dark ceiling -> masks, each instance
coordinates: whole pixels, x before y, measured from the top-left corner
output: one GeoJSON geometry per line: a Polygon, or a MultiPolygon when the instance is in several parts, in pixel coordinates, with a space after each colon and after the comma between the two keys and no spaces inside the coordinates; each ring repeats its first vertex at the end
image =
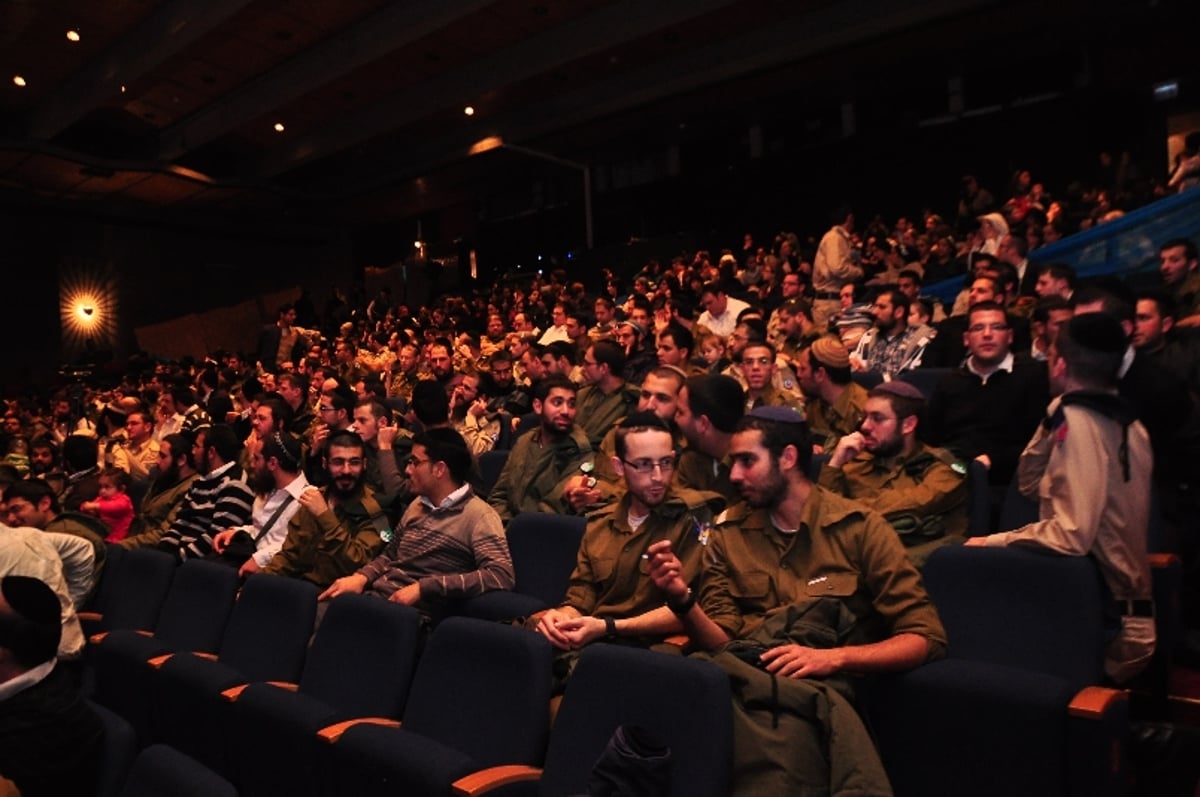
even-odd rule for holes
{"type": "MultiPolygon", "coordinates": [[[[468,199],[481,180],[502,179],[518,154],[468,155],[473,144],[487,136],[575,161],[587,161],[611,139],[713,118],[750,100],[762,107],[803,89],[836,97],[913,58],[970,64],[978,49],[990,59],[1062,48],[1072,62],[1080,61],[1079,47],[1099,36],[1104,59],[1116,59],[1115,73],[1144,71],[1141,43],[1173,35],[1190,38],[1195,26],[1164,26],[1191,4],[1166,1],[1105,3],[947,0],[410,0],[0,0],[0,191],[5,197],[141,212],[263,217],[299,208],[333,221],[371,222],[415,216],[468,199]]],[[[1194,61],[1190,46],[1174,57],[1194,61]]]]}

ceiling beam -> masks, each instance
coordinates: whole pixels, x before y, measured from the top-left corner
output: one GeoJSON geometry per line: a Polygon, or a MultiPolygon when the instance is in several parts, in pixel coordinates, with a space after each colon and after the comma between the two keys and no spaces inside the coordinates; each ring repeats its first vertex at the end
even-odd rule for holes
{"type": "Polygon", "coordinates": [[[59,89],[47,97],[29,113],[26,125],[27,134],[34,139],[49,140],[91,111],[118,94],[121,86],[130,84],[214,29],[247,6],[253,0],[170,0],[106,49],[103,53],[69,77],[59,89]]]}
{"type": "Polygon", "coordinates": [[[410,148],[396,148],[406,154],[403,161],[391,164],[375,164],[356,175],[345,175],[346,187],[338,193],[348,197],[379,189],[389,182],[429,173],[466,156],[471,145],[486,135],[495,135],[517,145],[600,118],[764,70],[778,68],[836,49],[998,4],[998,0],[847,0],[842,3],[772,21],[770,25],[708,46],[703,60],[688,51],[580,89],[515,109],[488,121],[485,127],[435,140],[410,148]]]}
{"type": "Polygon", "coordinates": [[[470,64],[396,93],[359,112],[340,117],[320,131],[301,137],[289,146],[276,149],[261,162],[256,172],[261,176],[276,176],[310,161],[339,152],[440,110],[474,102],[487,91],[542,74],[563,64],[729,5],[733,0],[658,0],[652,4],[639,0],[621,1],[536,35],[470,64]]]}
{"type": "Polygon", "coordinates": [[[279,107],[362,66],[416,41],[491,4],[495,0],[419,0],[412,2],[388,6],[233,91],[162,131],[159,141],[159,158],[174,160],[269,110],[279,107]]]}

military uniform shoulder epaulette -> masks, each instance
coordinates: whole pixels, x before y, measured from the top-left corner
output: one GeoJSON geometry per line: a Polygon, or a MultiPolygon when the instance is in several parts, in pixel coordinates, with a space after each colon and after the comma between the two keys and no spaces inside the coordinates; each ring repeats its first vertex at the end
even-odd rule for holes
{"type": "Polygon", "coordinates": [[[742,501],[726,509],[718,515],[714,520],[714,525],[721,526],[728,524],[737,524],[743,522],[753,514],[753,508],[747,503],[742,501]]]}
{"type": "Polygon", "coordinates": [[[592,506],[587,508],[584,514],[588,523],[597,520],[614,517],[621,502],[617,501],[611,501],[606,503],[592,506]]]}
{"type": "Polygon", "coordinates": [[[905,471],[911,475],[922,474],[935,463],[940,462],[948,466],[954,473],[965,476],[967,472],[967,465],[963,460],[947,449],[931,447],[927,447],[924,451],[906,462],[904,466],[905,471]]]}

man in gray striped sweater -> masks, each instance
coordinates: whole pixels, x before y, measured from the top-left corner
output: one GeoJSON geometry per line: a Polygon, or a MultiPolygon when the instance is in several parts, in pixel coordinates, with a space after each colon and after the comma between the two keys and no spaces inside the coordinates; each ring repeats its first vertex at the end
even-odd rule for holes
{"type": "Polygon", "coordinates": [[[193,482],[175,519],[159,541],[157,547],[176,556],[181,562],[191,558],[202,558],[212,552],[213,536],[220,530],[250,524],[255,495],[246,482],[244,471],[237,463],[240,446],[237,436],[229,425],[219,424],[200,428],[194,433],[193,456],[197,471],[202,475],[193,482]]]}
{"type": "Polygon", "coordinates": [[[416,436],[406,468],[412,491],[417,497],[406,511],[383,553],[351,575],[338,579],[318,597],[325,601],[341,594],[368,592],[391,601],[418,607],[425,615],[443,600],[470,597],[494,589],[511,589],[515,582],[511,558],[499,515],[487,502],[475,495],[467,481],[472,459],[463,437],[450,428],[432,428],[416,436]]]}

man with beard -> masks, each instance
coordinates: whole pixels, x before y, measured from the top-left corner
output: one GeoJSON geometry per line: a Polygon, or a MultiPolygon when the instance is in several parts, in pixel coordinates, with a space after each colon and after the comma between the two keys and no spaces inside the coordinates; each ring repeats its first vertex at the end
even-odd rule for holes
{"type": "Polygon", "coordinates": [[[360,437],[351,430],[335,432],[329,439],[323,463],[327,473],[327,486],[320,488],[310,485],[296,498],[303,511],[297,511],[288,524],[288,533],[281,549],[260,572],[305,579],[323,591],[339,578],[350,574],[377,556],[392,536],[390,520],[376,493],[363,482],[364,445],[360,437]]]}
{"type": "Polygon", "coordinates": [[[469,451],[474,459],[494,448],[501,432],[500,421],[497,417],[489,413],[487,396],[481,394],[481,377],[477,372],[471,371],[463,374],[459,383],[454,389],[449,399],[449,417],[452,428],[460,434],[467,443],[469,451]]]}
{"type": "Polygon", "coordinates": [[[192,484],[175,519],[156,545],[158,549],[172,554],[181,562],[191,558],[203,558],[212,552],[212,536],[221,529],[245,525],[250,522],[254,495],[245,480],[245,472],[236,462],[239,451],[237,438],[231,427],[223,423],[198,429],[191,452],[198,472],[204,474],[192,484]]]}
{"type": "Polygon", "coordinates": [[[368,593],[396,603],[418,607],[426,615],[446,600],[469,598],[490,590],[511,589],[515,583],[512,563],[501,521],[493,508],[475,494],[466,480],[473,462],[464,440],[453,429],[435,428],[416,435],[406,468],[415,498],[407,508],[385,550],[352,574],[335,580],[318,598],[323,601],[345,593],[368,593]]]}
{"type": "Polygon", "coordinates": [[[58,447],[49,436],[41,436],[33,439],[30,444],[30,478],[47,478],[52,474],[59,473],[58,447]]]}
{"type": "Polygon", "coordinates": [[[139,506],[127,537],[118,544],[127,549],[157,545],[162,536],[174,521],[190,488],[199,475],[195,469],[192,457],[192,446],[187,437],[181,434],[170,434],[159,441],[159,451],[156,463],[157,475],[139,506]]]}
{"type": "Polygon", "coordinates": [[[518,417],[528,412],[531,404],[530,392],[527,388],[516,383],[513,357],[508,350],[501,348],[492,355],[488,362],[488,371],[482,377],[480,389],[488,398],[487,409],[489,413],[505,412],[514,417],[518,417]]]}
{"type": "Polygon", "coordinates": [[[410,343],[401,346],[394,366],[393,377],[388,388],[389,397],[407,400],[411,397],[412,389],[420,379],[420,360],[417,346],[410,343]]]}
{"type": "Polygon", "coordinates": [[[213,537],[213,549],[218,555],[246,554],[244,561],[237,563],[242,577],[258,572],[267,565],[281,548],[286,537],[290,520],[300,508],[299,497],[308,486],[300,461],[302,446],[296,438],[285,432],[277,432],[258,443],[251,449],[250,468],[247,483],[256,494],[249,524],[223,530],[213,537]]]}
{"type": "Polygon", "coordinates": [[[698,583],[689,582],[684,565],[667,539],[649,545],[649,574],[697,648],[745,683],[734,701],[735,742],[733,772],[734,794],[786,794],[831,791],[830,768],[853,773],[856,793],[891,793],[870,739],[844,693],[854,690],[853,675],[908,670],[945,653],[946,637],[936,611],[895,532],[879,514],[811,483],[807,476],[811,451],[807,428],[799,416],[786,408],[762,407],[740,421],[731,441],[732,477],[745,501],[725,513],[704,555],[698,583]],[[818,699],[831,702],[828,723],[814,723],[811,708],[818,699]]]}
{"type": "Polygon", "coordinates": [[[662,604],[661,595],[646,578],[647,562],[642,555],[657,540],[668,540],[682,561],[684,579],[690,582],[699,572],[702,551],[708,545],[714,518],[724,507],[726,501],[716,493],[695,491],[671,484],[677,457],[672,426],[660,416],[649,411],[635,413],[621,422],[615,434],[615,452],[610,464],[627,488],[619,500],[591,514],[563,604],[531,617],[526,623],[545,636],[560,653],[555,669],[556,686],[561,687],[585,645],[601,639],[648,647],[681,630],[679,619],[662,604]]]}
{"type": "Polygon", "coordinates": [[[503,317],[497,313],[490,313],[487,319],[485,334],[480,343],[481,356],[489,357],[498,351],[506,349],[507,345],[507,333],[503,317]]]}
{"type": "Polygon", "coordinates": [[[911,369],[919,367],[924,350],[933,337],[933,330],[923,326],[908,326],[910,299],[898,290],[885,290],[876,297],[871,310],[874,320],[874,327],[863,335],[852,355],[852,365],[857,370],[882,374],[886,378],[891,378],[911,369]]]}
{"type": "Polygon", "coordinates": [[[489,502],[505,522],[521,512],[547,512],[562,513],[567,511],[562,499],[562,483],[565,477],[574,473],[591,457],[592,448],[585,433],[575,424],[577,387],[562,374],[552,374],[534,384],[533,408],[540,422],[538,427],[518,438],[488,498],[489,502]]]}
{"type": "Polygon", "coordinates": [[[448,338],[438,337],[429,348],[429,364],[433,378],[449,391],[451,381],[455,375],[452,353],[454,348],[448,338]]]}
{"type": "Polygon", "coordinates": [[[902,381],[884,382],[869,392],[860,430],[842,437],[819,475],[819,485],[843,496],[860,502],[882,514],[895,528],[913,561],[919,568],[934,549],[964,536],[967,529],[967,467],[947,450],[929,447],[917,440],[917,430],[926,402],[917,387],[902,381]]]}

